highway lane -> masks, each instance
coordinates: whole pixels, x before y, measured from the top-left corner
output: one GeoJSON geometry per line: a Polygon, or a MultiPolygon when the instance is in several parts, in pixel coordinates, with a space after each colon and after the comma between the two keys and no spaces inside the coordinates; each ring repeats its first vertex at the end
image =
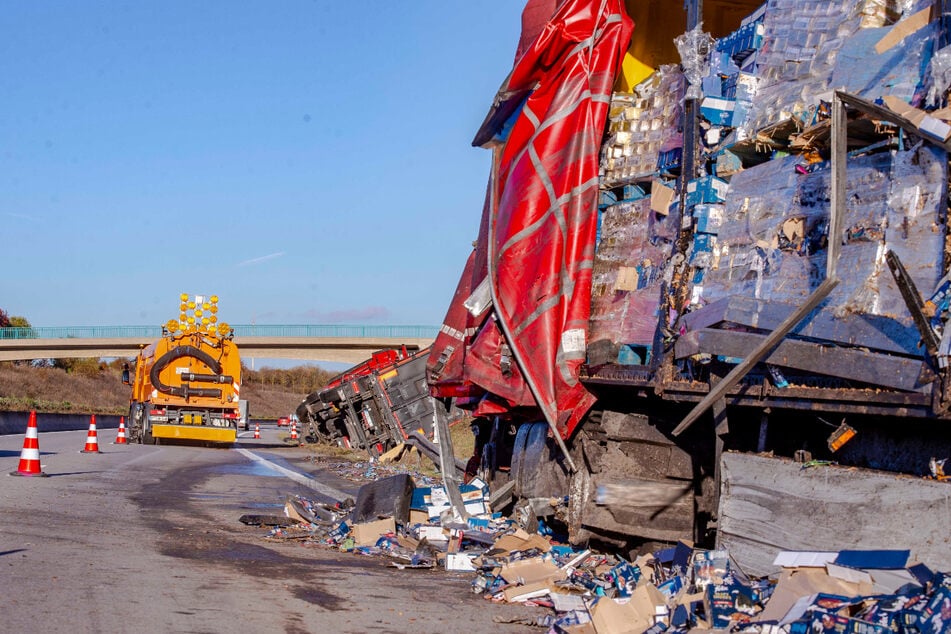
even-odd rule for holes
{"type": "MultiPolygon", "coordinates": [[[[23,437],[0,436],[0,577],[5,583],[0,599],[4,631],[143,632],[434,632],[531,631],[523,626],[495,624],[492,617],[538,613],[527,608],[489,605],[469,591],[469,576],[440,571],[398,570],[386,566],[386,561],[291,543],[265,542],[262,529],[241,525],[237,518],[246,513],[280,514],[284,496],[296,493],[317,499],[324,495],[235,450],[177,446],[114,445],[115,430],[99,433],[100,454],[82,454],[86,431],[43,433],[41,417],[39,443],[45,479],[6,476],[17,468],[23,437]]],[[[283,446],[284,431],[266,427],[259,442],[243,431],[240,445],[259,456],[280,461],[285,469],[307,468],[306,449],[283,446]]],[[[356,485],[322,473],[323,492],[355,493],[356,485]]]]}

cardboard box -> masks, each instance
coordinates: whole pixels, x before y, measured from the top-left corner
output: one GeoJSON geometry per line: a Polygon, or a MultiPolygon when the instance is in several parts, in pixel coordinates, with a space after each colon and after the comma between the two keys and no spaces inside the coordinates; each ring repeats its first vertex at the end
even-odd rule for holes
{"type": "Polygon", "coordinates": [[[703,204],[695,206],[693,213],[696,222],[696,231],[702,233],[717,234],[719,229],[722,224],[725,212],[724,206],[719,204],[703,204]]]}
{"type": "Polygon", "coordinates": [[[445,557],[445,569],[451,571],[475,571],[476,569],[470,557],[463,553],[447,553],[445,557]]]}
{"type": "Polygon", "coordinates": [[[701,103],[700,108],[701,115],[709,122],[714,125],[721,126],[727,126],[731,125],[733,119],[735,107],[735,101],[714,97],[705,97],[701,103]]]}
{"type": "Polygon", "coordinates": [[[598,634],[641,634],[654,625],[658,606],[666,609],[665,597],[650,583],[639,586],[628,601],[621,603],[609,598],[601,598],[590,611],[592,616],[592,621],[598,634]]]}
{"type": "Polygon", "coordinates": [[[409,515],[409,525],[424,524],[428,523],[430,517],[428,511],[423,510],[411,509],[409,515]]]}
{"type": "Polygon", "coordinates": [[[729,188],[729,183],[723,180],[713,176],[707,176],[690,181],[687,185],[687,206],[691,206],[704,203],[720,203],[725,201],[729,188]]]}
{"type": "Polygon", "coordinates": [[[532,549],[537,549],[542,553],[548,552],[551,548],[550,542],[542,536],[537,534],[530,535],[520,528],[515,533],[502,536],[495,541],[494,548],[505,552],[522,551],[532,549]]]}
{"type": "Polygon", "coordinates": [[[651,196],[651,210],[663,215],[668,215],[670,206],[674,199],[676,193],[674,189],[666,186],[663,182],[656,180],[652,183],[651,196]]]}
{"type": "Polygon", "coordinates": [[[544,580],[533,583],[510,587],[503,591],[506,602],[521,602],[551,594],[553,589],[549,580],[544,580]]]}
{"type": "Polygon", "coordinates": [[[425,539],[430,542],[444,542],[448,541],[449,537],[441,526],[426,525],[419,528],[418,537],[420,540],[425,539]]]}
{"type": "Polygon", "coordinates": [[[392,517],[380,520],[356,524],[351,527],[351,535],[353,538],[356,546],[374,546],[381,536],[388,533],[394,533],[396,529],[395,521],[392,517]]]}
{"type": "Polygon", "coordinates": [[[553,579],[563,579],[567,575],[554,563],[539,557],[514,561],[504,564],[501,568],[500,574],[506,582],[511,583],[531,584],[541,581],[553,579]]]}
{"type": "Polygon", "coordinates": [[[729,628],[738,621],[751,618],[756,614],[756,600],[752,588],[741,583],[732,576],[727,576],[722,583],[712,583],[707,586],[705,592],[704,611],[713,628],[729,628]]]}

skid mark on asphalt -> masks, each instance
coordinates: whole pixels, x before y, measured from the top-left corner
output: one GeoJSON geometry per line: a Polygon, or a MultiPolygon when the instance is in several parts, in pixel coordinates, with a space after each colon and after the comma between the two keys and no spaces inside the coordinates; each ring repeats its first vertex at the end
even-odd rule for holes
{"type": "Polygon", "coordinates": [[[265,465],[269,468],[302,485],[318,492],[338,502],[346,500],[350,495],[333,487],[320,482],[309,476],[285,467],[256,454],[253,452],[243,448],[234,448],[235,451],[256,462],[265,465]]]}

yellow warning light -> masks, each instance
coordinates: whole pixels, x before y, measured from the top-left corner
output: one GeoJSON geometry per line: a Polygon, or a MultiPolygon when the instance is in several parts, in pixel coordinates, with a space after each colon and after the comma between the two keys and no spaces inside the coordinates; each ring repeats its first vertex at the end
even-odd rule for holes
{"type": "Polygon", "coordinates": [[[167,330],[171,333],[177,332],[179,327],[179,323],[175,320],[169,320],[166,325],[167,330]]]}
{"type": "Polygon", "coordinates": [[[201,321],[202,325],[207,326],[210,322],[209,318],[205,317],[203,317],[201,321]]]}
{"type": "Polygon", "coordinates": [[[180,311],[184,312],[185,311],[188,309],[187,304],[188,303],[182,302],[180,305],[180,311]]]}
{"type": "Polygon", "coordinates": [[[186,321],[187,317],[187,315],[184,311],[180,313],[179,317],[179,321],[183,322],[186,321]]]}
{"type": "Polygon", "coordinates": [[[217,305],[212,304],[209,310],[213,314],[214,314],[218,312],[218,308],[217,305]]]}
{"type": "Polygon", "coordinates": [[[195,318],[192,316],[188,316],[186,321],[189,325],[193,325],[195,322],[195,318]]]}
{"type": "Polygon", "coordinates": [[[183,303],[188,301],[189,297],[187,293],[183,293],[180,295],[180,299],[183,303]]]}
{"type": "Polygon", "coordinates": [[[196,317],[201,317],[203,313],[201,309],[196,308],[194,312],[194,313],[196,317]]]}
{"type": "Polygon", "coordinates": [[[196,305],[194,301],[189,301],[187,304],[187,308],[191,310],[195,309],[196,305]]]}
{"type": "Polygon", "coordinates": [[[230,326],[225,322],[221,322],[223,323],[218,324],[217,329],[218,333],[222,336],[226,336],[231,330],[230,326]]]}
{"type": "Polygon", "coordinates": [[[210,322],[213,324],[217,322],[217,318],[215,315],[211,315],[211,317],[209,317],[210,322]]]}
{"type": "Polygon", "coordinates": [[[202,304],[201,308],[206,311],[210,310],[210,304],[206,302],[202,304]]]}
{"type": "Polygon", "coordinates": [[[210,301],[213,303],[217,303],[218,301],[218,297],[217,295],[213,295],[210,297],[210,301]]]}

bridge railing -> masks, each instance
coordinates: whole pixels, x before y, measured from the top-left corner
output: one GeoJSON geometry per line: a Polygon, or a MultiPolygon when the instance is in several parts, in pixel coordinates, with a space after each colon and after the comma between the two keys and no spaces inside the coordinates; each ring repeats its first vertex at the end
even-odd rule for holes
{"type": "MultiPolygon", "coordinates": [[[[231,325],[236,337],[305,337],[434,339],[440,328],[434,326],[412,325],[231,325]]],[[[0,328],[0,339],[50,339],[81,338],[86,339],[137,338],[146,341],[155,340],[162,336],[161,326],[65,326],[63,327],[8,327],[0,328]]]]}

